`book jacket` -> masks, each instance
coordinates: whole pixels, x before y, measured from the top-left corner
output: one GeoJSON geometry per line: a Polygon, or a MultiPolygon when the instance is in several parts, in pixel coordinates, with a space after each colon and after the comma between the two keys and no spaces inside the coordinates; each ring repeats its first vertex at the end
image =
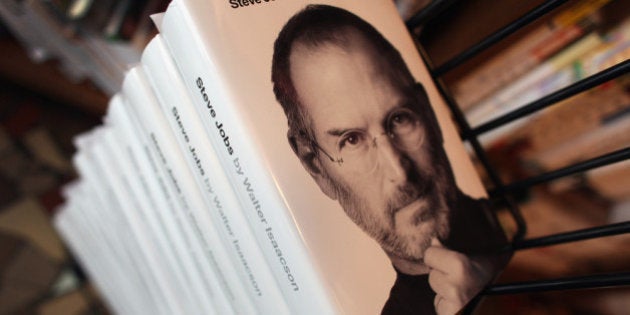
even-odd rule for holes
{"type": "Polygon", "coordinates": [[[207,133],[211,139],[235,190],[242,190],[240,195],[252,229],[267,259],[291,307],[297,313],[317,312],[317,305],[309,305],[308,300],[317,301],[322,310],[345,314],[411,314],[455,311],[485,285],[495,270],[486,266],[480,258],[496,253],[506,242],[503,231],[489,208],[484,190],[445,107],[392,1],[316,1],[260,0],[174,1],[167,11],[159,29],[181,73],[207,133]]]}

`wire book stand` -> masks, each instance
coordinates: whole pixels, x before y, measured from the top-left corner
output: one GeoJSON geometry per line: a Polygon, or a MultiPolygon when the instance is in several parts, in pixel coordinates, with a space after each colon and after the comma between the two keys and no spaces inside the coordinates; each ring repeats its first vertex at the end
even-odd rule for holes
{"type": "MultiPolygon", "coordinates": [[[[630,233],[630,221],[535,238],[525,238],[527,226],[514,199],[514,194],[543,183],[574,174],[630,159],[630,146],[592,159],[525,179],[505,184],[499,176],[497,171],[490,161],[478,138],[482,134],[539,111],[566,99],[630,72],[630,60],[626,60],[611,67],[525,105],[515,110],[476,127],[472,128],[446,86],[441,80],[442,76],[527,25],[564,4],[568,0],[550,0],[535,8],[438,66],[434,65],[421,46],[419,49],[435,83],[451,111],[455,121],[460,128],[462,140],[469,142],[481,164],[487,173],[493,187],[489,192],[491,199],[506,205],[516,224],[516,232],[508,250],[515,251],[620,234],[630,233]]],[[[481,296],[525,293],[558,290],[567,290],[630,285],[630,272],[602,274],[534,281],[491,285],[484,290],[477,299],[472,301],[463,312],[470,315],[475,309],[481,296]]],[[[456,2],[452,0],[433,0],[430,4],[410,18],[406,23],[411,33],[456,2]]]]}

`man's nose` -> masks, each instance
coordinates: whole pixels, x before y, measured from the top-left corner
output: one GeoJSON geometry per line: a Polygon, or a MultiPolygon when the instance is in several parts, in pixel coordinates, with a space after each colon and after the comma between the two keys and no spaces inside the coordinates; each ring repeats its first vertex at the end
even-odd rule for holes
{"type": "Polygon", "coordinates": [[[375,149],[377,152],[377,158],[385,178],[386,178],[393,183],[398,184],[406,181],[406,172],[403,164],[402,163],[402,152],[397,148],[394,145],[391,138],[386,136],[375,138],[375,149]]]}

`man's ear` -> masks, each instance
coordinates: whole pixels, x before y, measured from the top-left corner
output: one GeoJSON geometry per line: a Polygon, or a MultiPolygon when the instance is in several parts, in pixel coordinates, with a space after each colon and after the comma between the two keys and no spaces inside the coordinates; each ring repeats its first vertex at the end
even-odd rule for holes
{"type": "Polygon", "coordinates": [[[298,157],[302,165],[316,182],[324,194],[333,200],[337,200],[337,190],[327,175],[322,167],[321,161],[318,157],[318,152],[315,152],[311,143],[307,138],[306,135],[300,134],[292,134],[290,131],[287,137],[290,145],[294,152],[298,157]]]}

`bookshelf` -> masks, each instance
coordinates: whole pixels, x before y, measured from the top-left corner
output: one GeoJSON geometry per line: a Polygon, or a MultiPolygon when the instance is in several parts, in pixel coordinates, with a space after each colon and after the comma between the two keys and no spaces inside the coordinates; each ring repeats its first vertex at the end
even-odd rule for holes
{"type": "Polygon", "coordinates": [[[0,179],[2,187],[0,210],[2,214],[2,243],[11,247],[3,248],[2,259],[4,273],[0,305],[1,313],[76,314],[85,313],[110,314],[101,293],[92,288],[93,279],[86,279],[82,267],[62,244],[47,220],[61,201],[59,188],[76,175],[69,162],[73,150],[72,137],[98,123],[105,112],[111,92],[119,83],[110,77],[112,71],[123,69],[117,63],[127,64],[139,58],[139,53],[154,30],[147,14],[159,11],[160,1],[8,1],[0,3],[2,13],[10,12],[22,17],[24,6],[32,5],[47,11],[32,11],[28,14],[41,14],[39,20],[29,15],[30,23],[11,25],[10,18],[0,13],[0,81],[2,96],[0,100],[0,135],[3,169],[0,179]],[[109,8],[117,3],[122,7],[136,7],[134,15],[139,24],[132,19],[121,19],[118,27],[110,27],[108,34],[95,27],[98,21],[108,21],[109,8]],[[100,8],[103,19],[98,19],[93,15],[71,17],[69,13],[53,6],[88,3],[100,8]],[[43,42],[27,42],[24,38],[32,38],[34,29],[41,40],[47,37],[60,39],[59,45],[43,47],[43,42]],[[102,50],[100,55],[89,54],[88,40],[102,50]],[[63,257],[50,257],[51,250],[61,251],[63,257]],[[34,211],[41,216],[40,220],[32,220],[34,211]],[[62,162],[67,168],[55,167],[55,162],[62,162]],[[117,55],[122,60],[102,60],[117,55]],[[43,31],[41,25],[49,25],[43,31]],[[31,33],[22,36],[19,32],[31,33]]]}
{"type": "Polygon", "coordinates": [[[41,63],[34,63],[29,59],[24,48],[11,38],[2,38],[0,41],[0,74],[4,79],[63,103],[69,104],[89,113],[97,115],[101,115],[105,112],[107,101],[107,95],[89,82],[83,82],[78,84],[65,77],[58,69],[58,65],[53,61],[41,63]]]}
{"type": "MultiPolygon", "coordinates": [[[[607,219],[603,211],[611,206],[602,206],[601,201],[624,205],[628,194],[611,192],[612,199],[601,198],[606,193],[594,187],[593,181],[576,180],[576,173],[589,178],[594,173],[612,173],[606,169],[614,167],[619,171],[630,157],[630,143],[619,129],[610,132],[607,141],[618,140],[617,144],[598,151],[594,142],[581,144],[583,150],[596,152],[544,167],[534,172],[519,173],[515,168],[524,169],[517,161],[522,160],[518,147],[484,146],[479,139],[483,134],[530,115],[549,115],[555,110],[555,118],[548,128],[560,129],[563,123],[571,130],[577,127],[560,112],[580,109],[577,99],[588,105],[597,103],[597,110],[604,110],[618,96],[622,98],[618,103],[621,108],[612,120],[617,119],[627,111],[627,75],[630,70],[627,54],[621,54],[619,58],[585,77],[528,102],[523,106],[486,123],[471,125],[452,93],[458,81],[485,61],[505,53],[522,38],[542,24],[548,24],[553,14],[564,10],[576,14],[567,7],[577,2],[558,1],[515,3],[503,2],[499,4],[481,0],[455,4],[422,25],[414,25],[412,16],[408,24],[412,33],[418,34],[425,60],[433,67],[433,76],[446,99],[460,128],[462,138],[469,143],[479,162],[481,171],[486,174],[491,194],[499,205],[508,208],[514,222],[514,241],[515,259],[511,262],[512,266],[526,260],[539,260],[540,264],[532,263],[525,273],[529,276],[511,278],[519,282],[495,285],[484,292],[489,295],[526,293],[536,295],[549,291],[618,286],[621,295],[629,283],[627,259],[621,257],[621,264],[607,268],[580,268],[582,258],[591,264],[608,260],[605,255],[615,255],[615,247],[601,250],[611,244],[627,246],[625,235],[630,231],[629,219],[613,220],[607,219]],[[539,203],[532,209],[531,202],[521,206],[516,201],[521,201],[542,190],[552,193],[548,200],[555,200],[558,204],[551,208],[539,203]],[[570,186],[578,182],[582,205],[573,202],[562,186],[570,186]],[[562,221],[552,224],[554,209],[572,208],[562,221]],[[572,267],[554,269],[554,265],[572,257],[572,267]],[[573,247],[577,252],[591,250],[599,254],[588,257],[587,253],[566,255],[573,247]],[[478,20],[491,22],[478,27],[467,27],[478,20]],[[552,254],[555,250],[566,253],[560,259],[553,259],[552,254]],[[545,212],[538,219],[533,215],[537,210],[545,212]],[[606,241],[596,239],[617,234],[606,241]],[[593,205],[601,203],[587,211],[585,204],[593,205]],[[494,10],[506,5],[513,9],[494,10]],[[586,219],[582,224],[569,223],[586,219]],[[542,277],[550,280],[533,281],[542,277]],[[600,96],[586,101],[592,95],[600,96]],[[544,225],[553,226],[545,231],[544,225]],[[610,90],[621,89],[618,94],[610,90]],[[594,94],[603,91],[601,95],[594,94]]],[[[603,6],[597,13],[601,24],[596,33],[602,34],[627,17],[628,3],[623,1],[584,1],[593,6],[603,6]]],[[[605,132],[610,126],[595,124],[594,128],[584,132],[581,138],[592,138],[605,132]]],[[[565,154],[578,148],[578,143],[568,143],[565,154]]],[[[551,145],[553,150],[558,150],[564,145],[559,142],[551,145]]],[[[617,128],[629,125],[624,120],[617,128]]],[[[574,297],[583,295],[569,291],[574,297]]],[[[551,294],[561,300],[563,295],[551,294]]],[[[419,15],[432,15],[422,11],[419,15]]],[[[480,308],[488,312],[488,306],[480,308]]],[[[474,306],[466,310],[472,313],[474,306]]],[[[540,119],[529,124],[539,123],[540,119]]]]}
{"type": "Polygon", "coordinates": [[[142,50],[148,41],[156,32],[149,15],[163,10],[168,1],[156,0],[128,1],[42,1],[38,0],[20,1],[11,0],[0,3],[0,15],[4,33],[8,33],[12,36],[3,36],[1,44],[3,59],[0,70],[7,79],[55,98],[78,106],[92,113],[103,114],[107,99],[119,90],[123,76],[129,65],[138,62],[142,50]]]}

